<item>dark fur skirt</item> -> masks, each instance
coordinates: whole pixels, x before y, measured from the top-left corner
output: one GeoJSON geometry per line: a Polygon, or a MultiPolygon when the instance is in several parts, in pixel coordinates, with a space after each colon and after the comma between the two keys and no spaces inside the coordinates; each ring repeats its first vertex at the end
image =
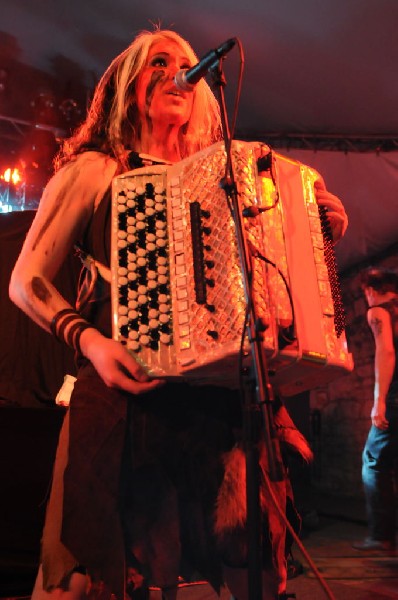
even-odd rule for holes
{"type": "MultiPolygon", "coordinates": [[[[94,587],[101,581],[119,600],[124,598],[128,568],[141,572],[144,580],[165,589],[175,586],[180,576],[188,580],[197,576],[207,580],[217,592],[223,584],[222,563],[239,568],[246,565],[245,519],[245,460],[241,449],[242,413],[239,393],[211,386],[195,387],[184,384],[168,384],[148,394],[136,397],[107,388],[91,366],[86,364],[80,371],[61,433],[42,543],[44,586],[47,591],[67,585],[68,576],[77,568],[84,566],[94,587]]],[[[263,485],[261,496],[263,520],[263,547],[264,568],[273,571],[282,587],[285,574],[285,527],[274,508],[267,487],[263,485]]],[[[288,482],[285,478],[272,486],[284,512],[290,497],[288,482]]],[[[287,431],[290,446],[296,431],[286,414],[277,426],[282,439],[287,431]]],[[[261,469],[267,478],[267,458],[262,451],[261,469]]],[[[297,439],[306,453],[305,445],[297,431],[297,439]]]]}

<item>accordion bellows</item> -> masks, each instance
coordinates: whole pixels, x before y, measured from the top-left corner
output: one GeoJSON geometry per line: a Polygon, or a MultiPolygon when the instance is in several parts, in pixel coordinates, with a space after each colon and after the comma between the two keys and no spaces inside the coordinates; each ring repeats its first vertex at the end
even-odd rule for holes
{"type": "MultiPolygon", "coordinates": [[[[224,147],[220,142],[176,164],[145,167],[118,176],[113,180],[112,201],[112,245],[111,256],[113,331],[114,338],[126,345],[151,376],[237,387],[242,367],[250,365],[251,351],[245,334],[246,302],[234,217],[226,195],[220,184],[224,177],[226,157],[224,147]]],[[[232,160],[241,214],[251,211],[254,216],[243,217],[243,237],[250,259],[250,294],[260,326],[263,347],[272,383],[281,394],[290,395],[315,387],[352,369],[352,359],[347,350],[341,301],[331,239],[326,216],[318,209],[314,192],[314,182],[319,175],[313,169],[272,152],[262,144],[232,141],[232,160]],[[260,146],[267,159],[267,170],[259,175],[258,157],[260,146]]]]}

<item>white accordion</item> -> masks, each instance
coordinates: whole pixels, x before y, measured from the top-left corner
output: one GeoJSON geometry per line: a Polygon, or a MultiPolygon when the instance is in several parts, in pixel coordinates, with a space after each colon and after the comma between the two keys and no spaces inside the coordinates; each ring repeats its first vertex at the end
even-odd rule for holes
{"type": "MultiPolygon", "coordinates": [[[[241,366],[250,364],[250,351],[245,333],[246,305],[235,225],[225,193],[220,184],[225,174],[225,146],[220,142],[176,164],[144,167],[114,178],[112,193],[112,243],[111,256],[113,335],[130,350],[151,376],[234,387],[238,385],[241,366]]],[[[257,216],[243,217],[243,240],[250,253],[250,293],[261,327],[261,339],[271,383],[279,394],[290,395],[319,386],[351,370],[352,358],[347,349],[341,301],[331,238],[326,218],[318,208],[314,191],[314,182],[319,176],[313,169],[275,153],[262,144],[232,141],[232,161],[237,190],[239,211],[249,210],[257,216]],[[259,175],[257,156],[260,146],[268,153],[268,171],[259,175]]]]}

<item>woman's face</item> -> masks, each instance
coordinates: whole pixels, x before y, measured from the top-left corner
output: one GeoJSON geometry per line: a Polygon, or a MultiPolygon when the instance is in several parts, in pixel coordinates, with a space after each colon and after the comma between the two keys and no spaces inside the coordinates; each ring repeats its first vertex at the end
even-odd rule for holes
{"type": "Polygon", "coordinates": [[[182,49],[175,41],[163,39],[156,42],[150,48],[146,62],[136,81],[136,96],[139,115],[142,120],[146,120],[150,128],[158,124],[163,125],[183,126],[189,119],[191,114],[193,101],[193,93],[178,90],[174,83],[174,76],[178,70],[189,68],[191,63],[182,49]]]}

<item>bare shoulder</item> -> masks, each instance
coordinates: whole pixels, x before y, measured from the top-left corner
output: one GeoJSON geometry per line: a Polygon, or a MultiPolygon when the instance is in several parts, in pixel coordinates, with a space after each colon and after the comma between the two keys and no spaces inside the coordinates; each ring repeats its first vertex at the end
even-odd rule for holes
{"type": "Polygon", "coordinates": [[[72,205],[79,210],[88,206],[95,207],[111,182],[116,170],[116,161],[108,156],[98,152],[89,151],[81,154],[74,160],[63,166],[53,177],[49,182],[44,192],[43,199],[46,203],[49,197],[54,202],[62,200],[62,203],[65,208],[72,205]]]}
{"type": "Polygon", "coordinates": [[[63,229],[72,229],[78,234],[82,232],[112,181],[116,168],[116,161],[101,153],[89,151],[81,154],[74,160],[66,164],[56,172],[45,187],[39,206],[34,224],[34,229],[44,223],[63,229]]]}
{"type": "Polygon", "coordinates": [[[36,214],[26,238],[17,266],[21,266],[25,272],[29,270],[51,279],[71,249],[81,238],[99,202],[110,185],[116,168],[116,162],[105,155],[95,152],[86,152],[62,167],[49,181],[45,189],[36,214]]]}
{"type": "Polygon", "coordinates": [[[105,176],[110,172],[114,172],[116,168],[116,161],[108,155],[97,151],[88,151],[80,154],[72,161],[65,166],[69,167],[76,172],[76,174],[83,176],[96,174],[97,176],[101,178],[105,176]]]}
{"type": "Polygon", "coordinates": [[[367,312],[368,320],[372,319],[389,320],[390,316],[388,310],[384,308],[381,306],[373,306],[369,308],[367,312]]]}

